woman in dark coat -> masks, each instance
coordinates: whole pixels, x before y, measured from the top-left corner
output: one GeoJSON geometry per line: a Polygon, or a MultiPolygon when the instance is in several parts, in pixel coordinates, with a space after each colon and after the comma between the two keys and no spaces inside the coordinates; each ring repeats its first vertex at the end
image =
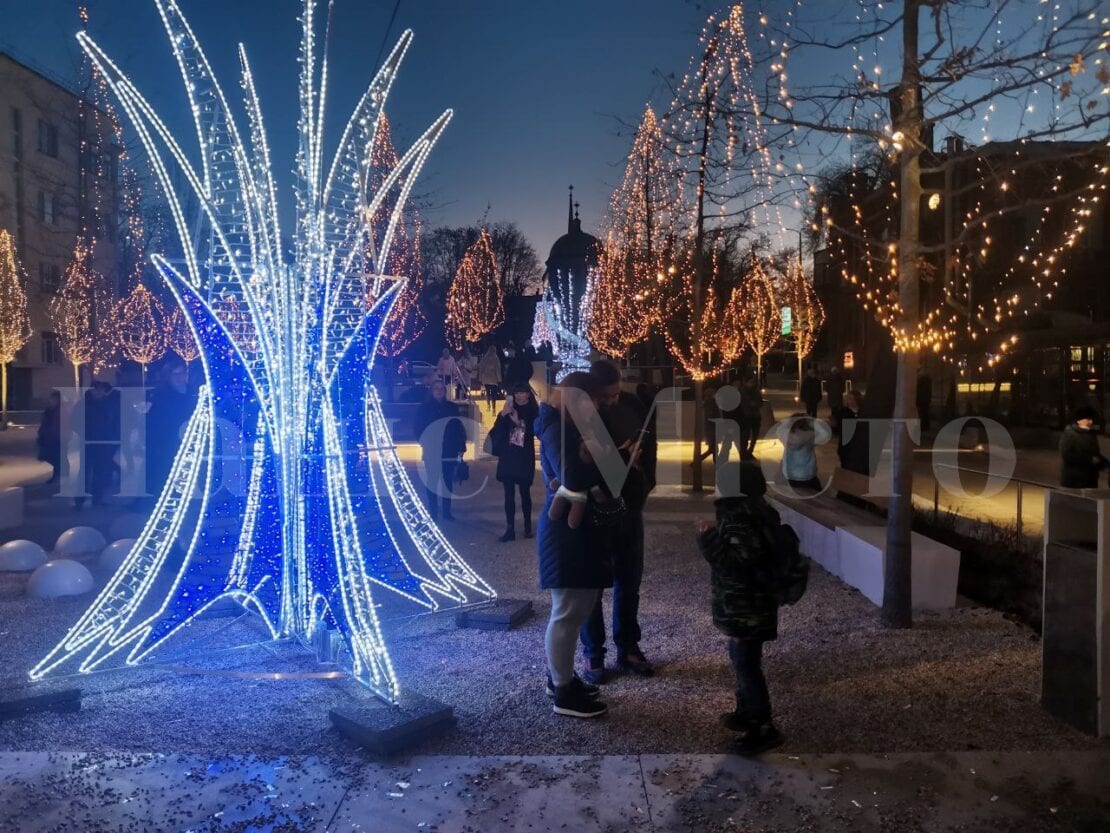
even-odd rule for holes
{"type": "Polygon", "coordinates": [[[530,490],[535,474],[535,443],[534,424],[540,410],[528,385],[518,385],[506,402],[491,431],[493,453],[498,457],[496,479],[503,484],[506,531],[499,541],[506,542],[515,540],[515,496],[519,490],[525,538],[532,538],[532,502],[530,490]]]}
{"type": "Polygon", "coordinates": [[[536,433],[541,442],[541,466],[546,488],[545,505],[539,517],[537,542],[540,586],[550,591],[552,606],[545,642],[549,674],[548,692],[555,698],[554,713],[585,718],[603,715],[607,707],[597,699],[598,688],[584,683],[574,672],[574,659],[579,630],[592,612],[602,588],[613,586],[612,563],[604,529],[588,522],[572,527],[567,514],[551,510],[559,487],[581,495],[602,486],[602,477],[567,406],[570,396],[596,398],[596,383],[588,373],[576,372],[568,375],[552,393],[550,401],[542,406],[536,424],[536,433]]]}
{"type": "Polygon", "coordinates": [[[55,390],[50,393],[48,404],[42,414],[37,436],[38,459],[51,464],[52,472],[49,483],[55,483],[59,479],[61,467],[61,394],[55,390]]]}

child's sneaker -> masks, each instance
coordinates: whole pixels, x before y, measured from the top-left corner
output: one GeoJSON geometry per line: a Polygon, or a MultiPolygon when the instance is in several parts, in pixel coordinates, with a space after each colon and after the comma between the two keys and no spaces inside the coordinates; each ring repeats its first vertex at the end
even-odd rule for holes
{"type": "MultiPolygon", "coordinates": [[[[595,698],[600,695],[600,688],[597,686],[586,684],[576,673],[570,685],[576,688],[586,696],[595,698]]],[[[556,689],[549,674],[546,679],[546,686],[545,690],[548,697],[556,697],[556,689]]]]}
{"type": "Polygon", "coordinates": [[[598,686],[605,682],[606,671],[603,659],[597,658],[588,658],[581,674],[581,679],[586,683],[592,686],[598,686]]]}
{"type": "Polygon", "coordinates": [[[596,697],[587,696],[581,689],[572,683],[555,691],[553,711],[557,714],[587,719],[603,716],[607,711],[607,706],[596,697]]]}
{"type": "Polygon", "coordinates": [[[737,754],[744,756],[755,756],[780,746],[784,741],[783,735],[770,723],[750,727],[737,741],[734,748],[737,754]]]}

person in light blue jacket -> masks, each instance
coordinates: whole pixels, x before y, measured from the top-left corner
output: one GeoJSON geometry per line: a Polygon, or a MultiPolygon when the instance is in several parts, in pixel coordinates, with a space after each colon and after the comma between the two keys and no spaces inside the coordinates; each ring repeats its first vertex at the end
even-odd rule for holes
{"type": "Polygon", "coordinates": [[[819,491],[823,488],[817,477],[817,460],[815,450],[816,445],[828,442],[831,438],[831,431],[826,421],[811,419],[805,414],[794,414],[787,423],[779,427],[779,440],[783,447],[782,468],[784,477],[792,487],[819,491]]]}

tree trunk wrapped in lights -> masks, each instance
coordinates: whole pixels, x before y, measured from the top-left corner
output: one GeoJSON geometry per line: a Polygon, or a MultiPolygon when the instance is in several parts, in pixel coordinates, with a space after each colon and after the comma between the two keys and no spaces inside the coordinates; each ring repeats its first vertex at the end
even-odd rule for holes
{"type": "Polygon", "coordinates": [[[738,324],[745,343],[756,356],[757,382],[762,385],[762,370],[764,357],[770,352],[781,337],[782,319],[780,306],[771,279],[758,258],[754,257],[752,272],[735,292],[733,297],[738,324]]]}
{"type": "Polygon", "coordinates": [[[770,156],[769,144],[791,131],[763,117],[753,84],[754,66],[744,24],[742,7],[735,6],[722,16],[710,16],[702,33],[699,52],[679,86],[674,102],[664,118],[664,132],[673,157],[681,204],[675,209],[676,254],[672,256],[680,279],[668,282],[677,295],[666,302],[666,340],[694,380],[694,440],[691,483],[696,492],[703,488],[702,466],[704,430],[702,380],[727,367],[721,345],[737,324],[726,313],[731,287],[720,281],[723,275],[711,252],[751,230],[756,208],[764,210],[763,222],[779,230],[783,225],[773,204],[776,169],[782,166],[770,156]],[[719,311],[712,308],[711,301],[725,306],[719,311]]]}
{"type": "Polygon", "coordinates": [[[799,380],[799,392],[802,381],[804,360],[813,350],[825,319],[824,309],[804,268],[799,257],[788,259],[783,278],[782,299],[784,305],[790,309],[790,335],[793,340],[797,357],[799,380]]]}
{"type": "Polygon", "coordinates": [[[104,277],[94,270],[90,262],[91,251],[85,244],[79,241],[67,266],[63,285],[50,302],[50,316],[60,349],[73,366],[75,388],[81,386],[81,366],[101,367],[115,351],[116,347],[112,324],[112,295],[104,277]]]}
{"type": "Polygon", "coordinates": [[[166,317],[162,303],[140,282],[132,291],[128,297],[120,301],[116,308],[114,319],[117,341],[123,357],[139,364],[142,369],[144,385],[147,367],[166,353],[166,317]]]}
{"type": "MultiPolygon", "coordinates": [[[[389,254],[387,271],[390,276],[405,279],[405,285],[398,294],[381,335],[377,350],[379,355],[389,358],[396,358],[426,330],[427,320],[420,306],[423,283],[423,265],[421,256],[420,225],[416,210],[406,202],[399,225],[394,233],[389,254]]],[[[369,193],[379,193],[399,163],[399,157],[392,139],[391,123],[384,113],[380,116],[370,157],[369,193]]],[[[386,191],[370,223],[373,239],[370,252],[376,251],[385,238],[392,213],[404,189],[404,178],[398,178],[386,191]]],[[[372,292],[375,286],[386,289],[380,282],[370,279],[367,290],[372,292]]],[[[372,307],[375,299],[370,297],[369,303],[372,307]]]]}
{"type": "Polygon", "coordinates": [[[12,238],[6,230],[0,229],[0,425],[7,425],[8,384],[7,379],[8,365],[14,361],[18,352],[30,338],[32,333],[27,304],[27,297],[21,278],[21,270],[16,259],[12,238]]]}
{"type": "Polygon", "coordinates": [[[483,228],[477,240],[467,251],[457,271],[448,295],[446,329],[449,343],[456,350],[462,349],[464,342],[476,343],[501,324],[505,317],[503,298],[498,269],[489,232],[483,228]]]}
{"type": "Polygon", "coordinates": [[[652,108],[648,105],[636,134],[621,185],[614,191],[603,230],[604,240],[599,253],[599,276],[595,292],[589,340],[597,349],[611,356],[625,356],[631,347],[646,339],[660,320],[660,296],[664,288],[664,254],[672,232],[672,212],[676,205],[676,178],[670,164],[660,124],[652,108]]]}

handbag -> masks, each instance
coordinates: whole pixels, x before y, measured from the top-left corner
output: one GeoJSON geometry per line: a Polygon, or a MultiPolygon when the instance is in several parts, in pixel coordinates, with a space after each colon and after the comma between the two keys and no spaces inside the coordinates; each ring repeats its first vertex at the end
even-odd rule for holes
{"type": "Polygon", "coordinates": [[[457,463],[455,469],[455,481],[460,483],[468,480],[470,476],[470,472],[468,463],[461,459],[457,463]]]}

